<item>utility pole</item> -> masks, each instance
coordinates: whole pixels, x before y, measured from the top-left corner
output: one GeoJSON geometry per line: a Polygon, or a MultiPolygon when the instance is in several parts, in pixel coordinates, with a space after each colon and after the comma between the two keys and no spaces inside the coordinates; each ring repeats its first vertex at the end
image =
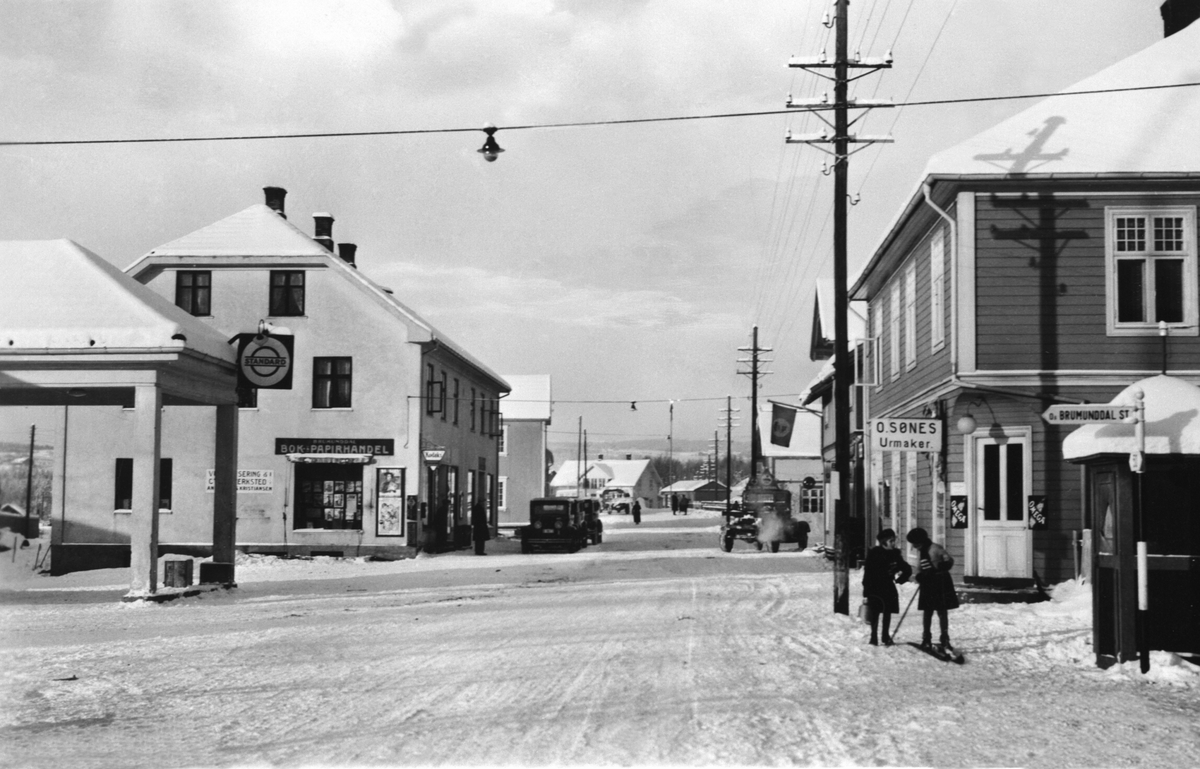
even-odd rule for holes
{"type": "Polygon", "coordinates": [[[576,497],[580,497],[581,485],[581,481],[583,473],[583,439],[582,416],[580,416],[578,422],[577,445],[577,468],[576,491],[576,497]]]}
{"type": "Polygon", "coordinates": [[[714,431],[714,457],[712,471],[712,479],[715,484],[719,479],[719,431],[714,431]]]}
{"type": "Polygon", "coordinates": [[[752,333],[752,346],[737,348],[742,352],[751,352],[751,358],[738,359],[739,364],[750,364],[750,371],[738,371],[739,374],[749,376],[751,383],[751,454],[750,485],[754,485],[757,479],[759,463],[761,459],[761,449],[758,432],[758,420],[757,393],[761,377],[774,372],[760,370],[760,363],[772,362],[768,360],[760,360],[760,353],[771,352],[772,348],[760,347],[758,343],[758,326],[754,325],[752,333]]]}
{"type": "Polygon", "coordinates": [[[733,415],[736,410],[732,408],[732,396],[727,396],[727,403],[724,412],[724,426],[726,429],[726,451],[727,457],[726,480],[726,502],[725,515],[729,517],[732,513],[731,501],[732,503],[732,439],[733,415]]]}
{"type": "Polygon", "coordinates": [[[27,481],[25,505],[25,535],[26,539],[31,539],[36,537],[31,534],[31,513],[34,459],[35,443],[36,425],[31,425],[29,450],[27,466],[27,481]]]}
{"type": "MultiPolygon", "coordinates": [[[[852,380],[852,364],[848,340],[847,225],[849,144],[867,144],[892,141],[889,137],[869,137],[852,135],[848,110],[892,105],[887,100],[848,99],[849,82],[879,69],[891,68],[891,53],[881,60],[866,60],[856,51],[852,59],[848,54],[848,0],[835,0],[836,16],[823,22],[826,26],[836,26],[835,60],[830,64],[824,51],[817,57],[793,57],[789,62],[790,67],[805,69],[834,82],[834,99],[831,106],[827,98],[795,101],[789,96],[787,106],[809,110],[834,130],[832,138],[825,129],[819,135],[792,137],[789,132],[784,142],[814,145],[833,156],[834,190],[834,236],[835,350],[834,401],[835,423],[835,461],[830,486],[834,496],[834,612],[849,615],[849,583],[850,539],[848,506],[850,501],[850,392],[852,380]],[[835,114],[832,125],[821,113],[831,108],[835,114]],[[869,70],[851,78],[849,69],[869,70]],[[833,69],[833,77],[818,71],[822,69],[833,69]],[[818,145],[833,144],[832,152],[818,145]]],[[[852,122],[856,122],[867,113],[862,113],[852,122]]]]}

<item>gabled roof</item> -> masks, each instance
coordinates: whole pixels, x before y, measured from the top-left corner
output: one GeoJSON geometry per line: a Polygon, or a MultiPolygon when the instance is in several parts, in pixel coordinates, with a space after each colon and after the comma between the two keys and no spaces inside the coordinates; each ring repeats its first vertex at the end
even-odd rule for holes
{"type": "Polygon", "coordinates": [[[931,157],[906,205],[896,213],[875,251],[851,286],[851,295],[860,299],[880,283],[873,274],[885,266],[885,258],[907,223],[925,209],[924,192],[927,183],[941,207],[949,204],[957,187],[970,182],[1067,179],[1102,180],[1156,178],[1200,178],[1200,142],[1195,141],[1195,126],[1200,125],[1200,86],[1121,91],[1117,89],[1200,82],[1200,22],[1186,28],[982,132],[931,157]],[[1070,95],[1087,91],[1101,91],[1084,95],[1070,95]]]}
{"type": "Polygon", "coordinates": [[[1200,86],[1119,92],[1115,89],[1200,82],[1200,22],[1188,27],[1042,101],[991,128],[932,157],[923,176],[947,174],[961,175],[1010,176],[1081,174],[1171,174],[1181,171],[1200,171],[1200,142],[1196,142],[1196,126],[1200,124],[1200,86]],[[1067,95],[1086,91],[1108,91],[1076,96],[1067,95]]]}
{"type": "Polygon", "coordinates": [[[504,379],[512,388],[511,393],[500,401],[500,410],[504,421],[540,421],[550,424],[552,415],[551,380],[550,375],[504,375],[504,379]]]}
{"type": "Polygon", "coordinates": [[[255,204],[241,211],[161,246],[155,248],[126,268],[126,273],[136,277],[165,257],[302,257],[321,260],[331,269],[338,271],[409,326],[411,341],[440,346],[477,369],[496,384],[500,392],[508,392],[511,388],[502,378],[451,340],[418,314],[360,271],[332,253],[265,204],[255,204]]]}
{"type": "Polygon", "coordinates": [[[0,353],[58,352],[67,351],[87,353],[118,350],[132,352],[191,350],[232,365],[237,354],[224,335],[186,313],[94,253],[68,239],[0,242],[0,338],[0,353]]]}
{"type": "MultiPolygon", "coordinates": [[[[593,460],[586,463],[586,476],[607,478],[607,485],[611,487],[634,487],[647,472],[653,472],[650,459],[636,459],[634,460],[593,460]]],[[[552,486],[565,487],[575,486],[579,465],[579,460],[565,460],[559,466],[551,483],[552,486]]]]}
{"type": "Polygon", "coordinates": [[[696,479],[676,481],[669,486],[663,488],[660,493],[684,493],[693,492],[702,489],[713,489],[717,490],[726,489],[725,484],[719,481],[696,479]]]}
{"type": "MultiPolygon", "coordinates": [[[[833,358],[835,338],[835,299],[833,281],[829,279],[819,279],[815,281],[813,323],[810,341],[810,359],[815,361],[833,358]]],[[[848,341],[851,350],[855,343],[866,337],[866,324],[862,314],[850,303],[847,319],[848,341]]]]}
{"type": "Polygon", "coordinates": [[[146,256],[315,256],[328,255],[329,251],[265,204],[257,204],[151,250],[146,256]]]}

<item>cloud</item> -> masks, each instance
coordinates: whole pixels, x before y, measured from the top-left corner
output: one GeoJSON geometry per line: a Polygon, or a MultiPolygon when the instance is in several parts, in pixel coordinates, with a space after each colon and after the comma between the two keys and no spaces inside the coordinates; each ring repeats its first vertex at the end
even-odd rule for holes
{"type": "Polygon", "coordinates": [[[507,275],[473,267],[432,267],[405,262],[396,262],[374,269],[380,282],[393,288],[401,301],[412,304],[431,317],[454,317],[458,325],[484,322],[500,324],[550,321],[559,326],[593,330],[621,328],[633,330],[681,332],[703,330],[723,331],[739,327],[740,319],[733,315],[711,310],[664,290],[639,287],[625,289],[596,284],[570,285],[552,278],[507,275]]]}

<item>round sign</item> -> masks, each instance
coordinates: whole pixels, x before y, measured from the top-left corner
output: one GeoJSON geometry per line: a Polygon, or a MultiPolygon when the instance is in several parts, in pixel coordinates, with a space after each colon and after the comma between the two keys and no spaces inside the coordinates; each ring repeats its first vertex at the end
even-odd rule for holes
{"type": "Polygon", "coordinates": [[[784,438],[788,436],[793,426],[785,419],[781,418],[773,419],[772,428],[772,436],[778,438],[784,438]]]}
{"type": "Polygon", "coordinates": [[[254,386],[266,388],[277,384],[286,377],[290,369],[291,362],[288,351],[281,341],[268,336],[257,336],[245,346],[239,362],[242,373],[254,386]]]}

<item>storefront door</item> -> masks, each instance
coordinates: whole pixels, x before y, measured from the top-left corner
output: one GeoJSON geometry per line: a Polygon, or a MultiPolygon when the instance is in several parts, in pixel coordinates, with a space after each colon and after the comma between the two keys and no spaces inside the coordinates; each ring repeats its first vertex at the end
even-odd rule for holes
{"type": "Polygon", "coordinates": [[[1029,578],[1031,574],[1031,544],[1027,521],[1027,499],[1031,479],[1030,442],[1027,436],[1011,437],[987,435],[975,437],[975,491],[976,509],[975,522],[978,576],[998,578],[1029,578]]]}

